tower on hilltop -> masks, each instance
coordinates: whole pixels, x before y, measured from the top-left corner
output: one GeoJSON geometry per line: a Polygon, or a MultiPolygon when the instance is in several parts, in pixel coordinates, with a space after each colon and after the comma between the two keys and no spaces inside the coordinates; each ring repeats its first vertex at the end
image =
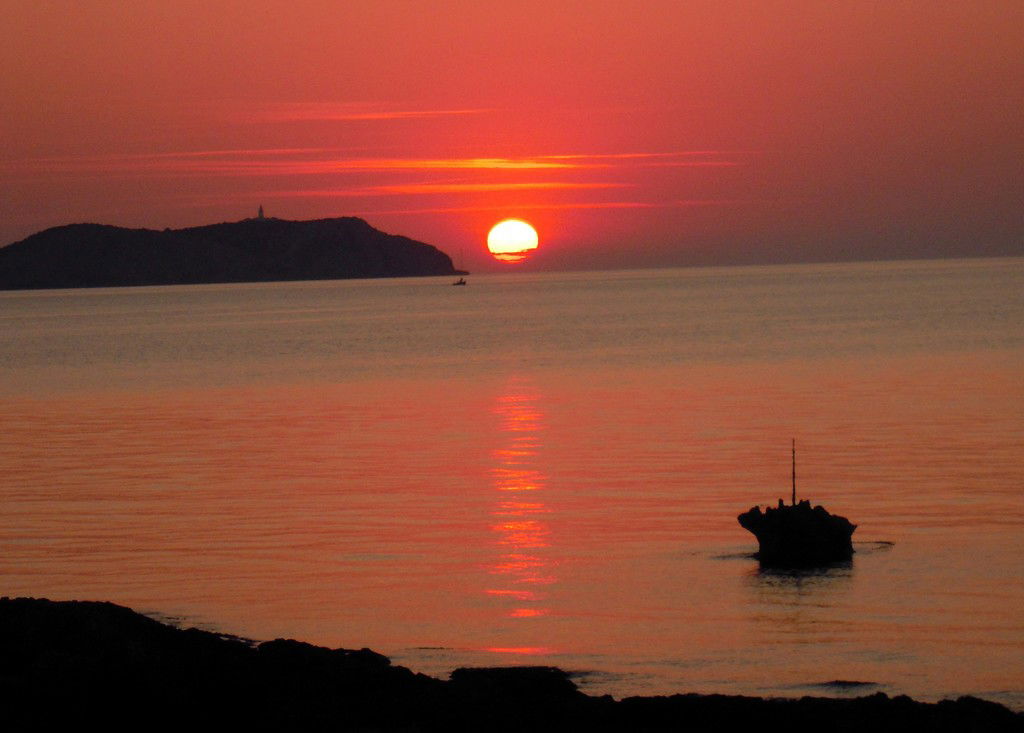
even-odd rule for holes
{"type": "Polygon", "coordinates": [[[261,220],[265,219],[264,212],[262,205],[260,204],[258,208],[258,213],[257,218],[261,220]]]}

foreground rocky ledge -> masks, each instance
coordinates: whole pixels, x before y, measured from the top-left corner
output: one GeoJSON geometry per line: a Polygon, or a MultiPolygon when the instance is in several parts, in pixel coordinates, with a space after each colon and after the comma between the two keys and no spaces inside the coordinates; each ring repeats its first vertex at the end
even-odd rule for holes
{"type": "Polygon", "coordinates": [[[994,703],[971,697],[931,704],[879,694],[855,699],[810,698],[776,699],[696,694],[616,700],[582,694],[563,671],[550,667],[458,669],[447,682],[415,673],[370,650],[331,650],[292,640],[276,640],[260,644],[195,629],[179,630],[114,604],[2,598],[0,602],[0,712],[5,730],[46,730],[59,726],[98,724],[107,729],[210,729],[407,731],[714,731],[721,730],[854,731],[1024,731],[1024,717],[994,703]]]}

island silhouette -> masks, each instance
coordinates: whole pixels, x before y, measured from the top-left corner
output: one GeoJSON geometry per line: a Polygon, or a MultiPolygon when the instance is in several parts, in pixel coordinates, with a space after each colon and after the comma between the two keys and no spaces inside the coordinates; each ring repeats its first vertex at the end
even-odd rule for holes
{"type": "Polygon", "coordinates": [[[262,217],[262,209],[258,218],[180,229],[134,229],[98,224],[74,224],[49,228],[0,249],[0,289],[70,288],[393,277],[467,275],[453,266],[451,258],[433,245],[380,231],[356,216],[298,221],[262,217]]]}

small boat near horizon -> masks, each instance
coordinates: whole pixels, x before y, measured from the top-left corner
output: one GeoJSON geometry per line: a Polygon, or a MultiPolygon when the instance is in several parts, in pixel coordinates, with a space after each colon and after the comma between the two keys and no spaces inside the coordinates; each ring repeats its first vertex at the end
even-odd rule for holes
{"type": "Polygon", "coordinates": [[[464,277],[460,277],[456,282],[450,283],[454,286],[463,286],[467,285],[467,281],[464,277]]]}
{"type": "Polygon", "coordinates": [[[850,560],[853,554],[852,535],[857,526],[842,516],[831,514],[821,504],[812,508],[810,500],[796,501],[795,439],[792,444],[792,486],[791,503],[787,506],[780,497],[777,507],[767,507],[763,512],[758,505],[737,516],[739,524],[756,536],[759,546],[756,556],[762,565],[778,567],[812,567],[850,560]]]}

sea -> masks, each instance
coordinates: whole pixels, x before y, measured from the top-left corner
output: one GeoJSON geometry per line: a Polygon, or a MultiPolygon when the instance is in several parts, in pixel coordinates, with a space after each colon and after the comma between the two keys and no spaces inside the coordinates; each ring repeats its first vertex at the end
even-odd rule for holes
{"type": "Polygon", "coordinates": [[[112,601],[171,623],[266,640],[285,636],[331,647],[371,648],[416,671],[444,677],[457,666],[557,665],[589,693],[620,697],[691,692],[769,696],[905,694],[927,702],[971,693],[1024,711],[1024,258],[622,271],[470,275],[467,287],[451,287],[452,277],[0,292],[0,595],[112,601]],[[796,446],[796,494],[857,523],[852,562],[801,572],[762,569],[753,555],[757,541],[736,523],[739,512],[790,498],[792,440],[796,446]]]}

